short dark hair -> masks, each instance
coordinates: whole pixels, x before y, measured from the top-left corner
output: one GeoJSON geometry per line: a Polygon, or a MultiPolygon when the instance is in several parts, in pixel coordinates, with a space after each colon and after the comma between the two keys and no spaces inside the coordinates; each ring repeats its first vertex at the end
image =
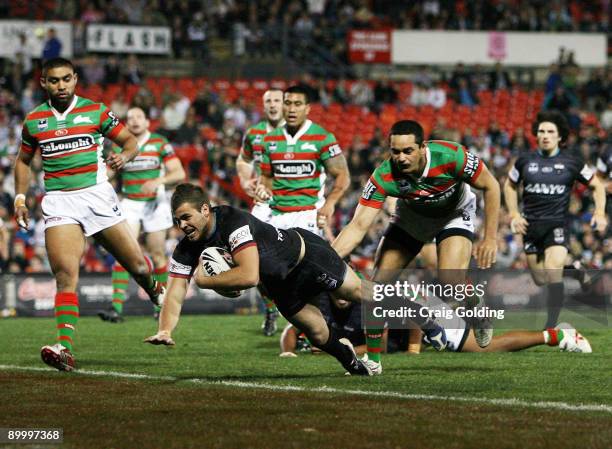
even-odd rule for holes
{"type": "Polygon", "coordinates": [[[555,124],[560,137],[561,137],[561,144],[564,145],[567,141],[569,134],[569,126],[566,117],[560,112],[556,110],[551,110],[547,111],[542,111],[538,113],[536,119],[532,125],[532,134],[537,137],[538,130],[539,126],[542,122],[550,122],[555,124]]]}
{"type": "Polygon", "coordinates": [[[71,61],[64,58],[59,57],[53,58],[48,60],[43,63],[42,68],[42,73],[43,77],[46,76],[47,71],[56,68],[63,67],[67,67],[71,68],[74,73],[75,68],[71,61]]]}
{"type": "Polygon", "coordinates": [[[205,204],[209,204],[208,196],[202,187],[189,183],[181,183],[176,188],[171,198],[171,207],[173,214],[179,206],[185,203],[189,203],[197,209],[199,210],[205,204]]]}
{"type": "Polygon", "coordinates": [[[288,88],[284,91],[284,94],[300,94],[304,95],[305,101],[306,104],[310,103],[311,100],[310,96],[311,88],[305,85],[301,84],[296,84],[298,85],[293,85],[288,88]]]}
{"type": "Polygon", "coordinates": [[[418,122],[411,120],[404,120],[396,122],[392,127],[389,134],[389,138],[393,135],[415,135],[415,142],[420,146],[422,145],[424,138],[424,132],[422,126],[418,122]]]}

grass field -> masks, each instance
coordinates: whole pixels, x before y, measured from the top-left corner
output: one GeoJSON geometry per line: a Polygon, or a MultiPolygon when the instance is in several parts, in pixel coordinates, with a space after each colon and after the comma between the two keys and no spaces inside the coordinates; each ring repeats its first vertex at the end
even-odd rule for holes
{"type": "Polygon", "coordinates": [[[54,320],[46,319],[12,319],[0,321],[0,389],[2,396],[0,427],[63,427],[65,448],[197,448],[220,447],[243,448],[474,448],[610,448],[612,443],[612,329],[590,330],[587,335],[594,349],[594,354],[568,354],[546,346],[511,354],[458,354],[427,351],[418,356],[385,355],[383,376],[368,378],[345,377],[339,364],[329,356],[304,355],[291,359],[278,358],[278,338],[265,338],[259,332],[259,316],[184,316],[174,335],[177,345],[172,348],[148,346],[140,342],[157,329],[151,318],[129,318],[124,324],[112,325],[90,317],[79,320],[76,355],[79,372],[62,373],[46,368],[39,359],[40,346],[53,341],[54,320]]]}

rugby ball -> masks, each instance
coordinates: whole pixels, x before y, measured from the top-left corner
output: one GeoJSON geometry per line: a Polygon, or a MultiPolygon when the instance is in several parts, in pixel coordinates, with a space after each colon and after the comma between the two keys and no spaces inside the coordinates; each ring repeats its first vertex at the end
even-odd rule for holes
{"type": "MultiPolygon", "coordinates": [[[[217,247],[207,247],[202,253],[200,257],[200,261],[202,265],[202,270],[205,276],[215,276],[221,273],[229,270],[235,266],[231,253],[223,248],[217,247]]],[[[239,297],[243,291],[214,290],[218,293],[223,296],[230,298],[234,298],[239,297]]]]}

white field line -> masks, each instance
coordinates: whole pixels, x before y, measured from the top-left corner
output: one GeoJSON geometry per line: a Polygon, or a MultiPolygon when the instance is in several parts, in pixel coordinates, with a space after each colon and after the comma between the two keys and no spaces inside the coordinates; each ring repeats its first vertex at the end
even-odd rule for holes
{"type": "MultiPolygon", "coordinates": [[[[287,392],[324,393],[340,395],[348,395],[416,400],[423,400],[471,403],[507,407],[530,408],[579,412],[597,412],[612,413],[612,406],[603,404],[573,404],[564,402],[542,401],[529,401],[513,398],[508,399],[500,398],[485,398],[470,396],[452,396],[413,394],[389,391],[376,391],[343,389],[324,386],[310,388],[287,385],[277,385],[264,383],[220,380],[215,381],[199,378],[190,378],[186,379],[172,376],[164,376],[108,371],[98,371],[80,369],[69,375],[79,375],[160,381],[183,382],[214,386],[223,386],[248,389],[258,389],[287,392]]],[[[56,372],[50,368],[38,367],[28,367],[12,365],[0,365],[0,370],[11,371],[56,372]]]]}

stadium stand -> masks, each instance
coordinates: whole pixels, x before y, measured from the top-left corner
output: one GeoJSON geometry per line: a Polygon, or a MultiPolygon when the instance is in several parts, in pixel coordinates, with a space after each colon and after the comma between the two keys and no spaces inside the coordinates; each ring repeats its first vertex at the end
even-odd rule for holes
{"type": "MultiPolygon", "coordinates": [[[[94,2],[47,0],[30,9],[27,2],[6,2],[0,8],[7,16],[37,19],[73,20],[76,27],[74,46],[81,79],[77,94],[110,104],[120,117],[131,104],[143,106],[152,118],[152,128],[169,135],[188,170],[190,179],[210,182],[211,195],[219,202],[247,206],[248,200],[236,179],[235,162],[244,129],[260,118],[260,96],[269,87],[283,88],[296,81],[309,84],[317,101],[312,108],[311,119],[322,123],[337,136],[346,153],[352,173],[352,191],[337,208],[333,233],[348,221],[365,179],[383,155],[386,131],[399,118],[417,117],[432,137],[461,141],[482,157],[502,183],[512,161],[519,152],[533,147],[530,125],[540,108],[563,109],[573,129],[569,147],[580,152],[591,165],[610,142],[609,133],[612,120],[612,70],[596,69],[584,76],[571,55],[563,55],[551,67],[543,85],[500,66],[486,71],[482,67],[416,68],[411,79],[393,80],[345,79],[342,72],[330,78],[306,75],[298,80],[269,78],[237,79],[194,77],[147,77],[145,66],[135,55],[123,60],[120,55],[104,57],[84,53],[82,27],[88,23],[121,23],[172,26],[174,57],[191,57],[194,46],[212,46],[197,57],[214,58],[213,42],[229,42],[233,35],[232,24],[241,23],[249,30],[247,56],[282,53],[278,27],[290,23],[304,42],[315,39],[334,54],[320,57],[346,62],[345,36],[349,29],[391,26],[396,28],[435,29],[572,31],[591,32],[607,30],[604,1],[557,1],[551,9],[545,3],[514,0],[496,5],[490,2],[417,2],[408,8],[400,1],[385,2],[384,10],[375,2],[340,1],[316,2],[261,0],[246,2],[221,2],[194,14],[193,5],[200,2],[178,1],[94,2]]],[[[43,99],[34,76],[26,76],[21,65],[9,58],[0,61],[0,216],[10,234],[9,257],[0,252],[2,272],[47,271],[40,207],[33,207],[34,224],[28,232],[18,230],[12,220],[13,194],[12,164],[19,147],[20,124],[25,113],[43,99]]],[[[592,203],[585,191],[577,187],[572,198],[572,255],[591,268],[612,268],[611,243],[594,235],[588,224],[592,203]]],[[[501,218],[499,266],[525,267],[525,261],[519,243],[510,231],[506,213],[501,218]]],[[[108,271],[113,261],[93,245],[83,261],[83,270],[108,271]]],[[[38,180],[29,199],[34,203],[42,194],[40,166],[34,168],[38,180]]],[[[374,237],[359,250],[366,258],[371,256],[374,237]]],[[[299,44],[290,55],[299,61],[299,44]]]]}

